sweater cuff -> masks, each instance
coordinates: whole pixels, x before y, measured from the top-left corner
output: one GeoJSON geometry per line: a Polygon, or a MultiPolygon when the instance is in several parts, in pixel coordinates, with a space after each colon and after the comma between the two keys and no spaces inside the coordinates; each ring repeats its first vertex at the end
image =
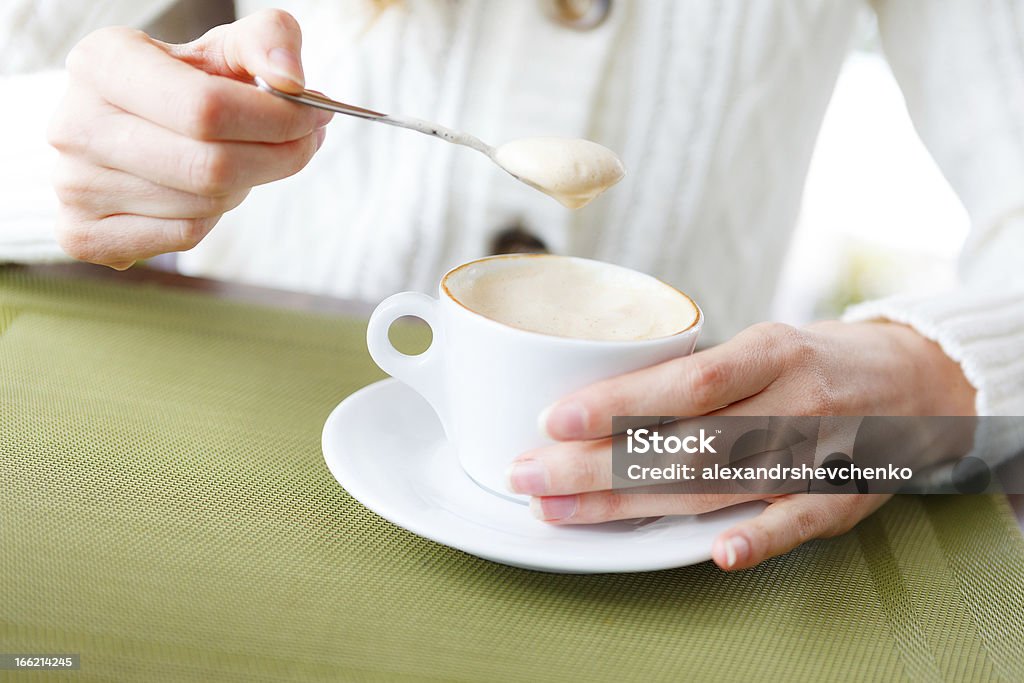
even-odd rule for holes
{"type": "Polygon", "coordinates": [[[846,322],[887,320],[908,325],[925,337],[937,343],[950,358],[960,363],[966,378],[977,389],[976,410],[978,415],[1024,415],[1024,293],[1024,289],[1018,288],[1000,291],[964,289],[937,295],[901,295],[856,305],[846,311],[842,318],[846,322]]]}
{"type": "Polygon", "coordinates": [[[65,74],[61,71],[20,75],[0,75],[0,86],[6,92],[19,93],[22,101],[31,105],[5,107],[0,128],[0,148],[5,152],[0,164],[0,262],[41,262],[67,259],[57,243],[54,230],[58,209],[58,201],[52,188],[50,178],[57,153],[46,142],[46,125],[65,89],[65,74]]]}

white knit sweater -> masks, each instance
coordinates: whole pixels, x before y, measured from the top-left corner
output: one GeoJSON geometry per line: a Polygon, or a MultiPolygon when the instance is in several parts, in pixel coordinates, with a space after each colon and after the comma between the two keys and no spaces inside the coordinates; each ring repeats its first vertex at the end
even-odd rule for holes
{"type": "MultiPolygon", "coordinates": [[[[1017,0],[878,0],[869,7],[861,0],[614,0],[610,19],[594,31],[569,31],[546,18],[539,0],[407,0],[373,20],[367,0],[279,0],[303,25],[307,83],[338,98],[382,111],[415,115],[468,130],[493,143],[526,136],[550,134],[591,138],[619,152],[629,172],[624,182],[581,211],[572,212],[507,177],[477,154],[402,130],[336,116],[324,147],[306,170],[291,179],[258,188],[196,250],[180,255],[180,268],[189,273],[372,300],[408,288],[432,290],[440,274],[454,264],[485,254],[495,232],[516,222],[542,238],[552,251],[615,261],[656,275],[693,294],[707,313],[709,338],[717,341],[766,316],[797,214],[802,185],[818,128],[857,20],[868,10],[877,13],[885,49],[919,132],[972,215],[974,228],[962,258],[962,286],[947,295],[873,301],[847,312],[849,321],[881,317],[904,321],[943,345],[979,390],[977,408],[981,414],[1024,414],[1024,150],[1024,13],[1017,0]]],[[[4,76],[3,88],[23,87],[37,95],[20,130],[0,132],[7,154],[0,163],[0,259],[39,260],[59,255],[50,231],[54,206],[45,189],[42,111],[61,75],[4,76]]],[[[78,35],[102,23],[144,21],[169,0],[108,3],[103,16],[88,16],[95,3],[10,0],[0,15],[0,68],[25,70],[57,61],[78,35]]],[[[241,15],[271,3],[240,0],[241,15]]]]}

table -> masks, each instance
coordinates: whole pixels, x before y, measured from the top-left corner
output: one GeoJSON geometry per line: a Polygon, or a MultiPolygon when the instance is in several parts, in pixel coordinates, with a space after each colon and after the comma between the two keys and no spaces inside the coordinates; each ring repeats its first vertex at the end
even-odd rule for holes
{"type": "MultiPolygon", "coordinates": [[[[318,436],[327,413],[348,393],[381,376],[361,346],[367,306],[131,270],[123,274],[81,266],[0,269],[0,652],[81,653],[82,665],[74,680],[643,680],[1024,680],[1024,544],[1003,497],[900,497],[841,538],[814,542],[750,571],[727,576],[709,563],[668,571],[630,575],[568,576],[525,571],[480,560],[397,529],[351,499],[325,471],[318,436]]],[[[409,327],[400,333],[413,340],[423,332],[409,327]]]]}
{"type": "MultiPolygon", "coordinates": [[[[105,267],[82,263],[22,267],[43,277],[63,278],[152,285],[198,292],[225,300],[259,304],[298,311],[328,313],[356,317],[368,317],[374,307],[373,303],[268,288],[183,275],[165,270],[140,267],[121,272],[105,267]]],[[[1007,496],[1020,528],[1024,534],[1024,494],[1007,496]]]]}

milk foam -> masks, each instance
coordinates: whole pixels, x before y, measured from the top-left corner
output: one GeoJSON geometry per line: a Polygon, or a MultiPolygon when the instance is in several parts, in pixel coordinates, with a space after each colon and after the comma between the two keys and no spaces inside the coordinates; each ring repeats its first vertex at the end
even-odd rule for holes
{"type": "Polygon", "coordinates": [[[698,317],[697,309],[690,299],[673,288],[647,275],[609,264],[557,256],[522,256],[481,261],[458,269],[446,279],[445,284],[454,298],[472,311],[507,325],[544,334],[582,339],[616,341],[652,339],[672,335],[690,327],[698,317]]]}

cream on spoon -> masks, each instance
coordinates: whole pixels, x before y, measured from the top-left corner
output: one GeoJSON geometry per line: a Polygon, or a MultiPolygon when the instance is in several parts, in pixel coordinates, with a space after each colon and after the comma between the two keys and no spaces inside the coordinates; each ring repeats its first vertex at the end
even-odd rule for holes
{"type": "Polygon", "coordinates": [[[497,147],[491,156],[496,163],[519,180],[551,196],[570,209],[576,209],[586,205],[603,192],[621,180],[624,175],[624,168],[618,157],[610,150],[589,140],[567,138],[539,137],[514,140],[497,147]]]}
{"type": "Polygon", "coordinates": [[[322,109],[409,129],[474,149],[484,154],[515,178],[551,196],[568,208],[575,209],[583,207],[604,191],[618,182],[624,175],[624,168],[618,157],[610,150],[596,143],[583,139],[543,137],[514,140],[494,148],[469,134],[426,121],[409,117],[385,114],[336,101],[318,93],[307,90],[294,94],[275,89],[257,76],[254,80],[260,89],[291,101],[322,109]]]}

